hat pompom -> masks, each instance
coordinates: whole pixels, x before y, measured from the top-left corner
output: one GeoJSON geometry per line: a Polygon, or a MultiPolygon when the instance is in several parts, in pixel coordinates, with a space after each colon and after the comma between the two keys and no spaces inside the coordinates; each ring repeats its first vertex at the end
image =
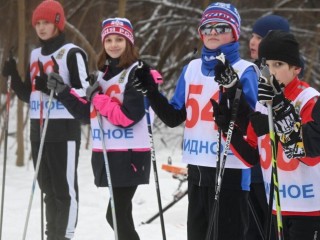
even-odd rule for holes
{"type": "Polygon", "coordinates": [[[39,4],[33,12],[32,19],[32,24],[34,28],[36,24],[39,20],[46,20],[56,25],[59,30],[63,32],[65,24],[65,19],[64,10],[62,6],[58,1],[52,0],[45,0],[39,4]]]}

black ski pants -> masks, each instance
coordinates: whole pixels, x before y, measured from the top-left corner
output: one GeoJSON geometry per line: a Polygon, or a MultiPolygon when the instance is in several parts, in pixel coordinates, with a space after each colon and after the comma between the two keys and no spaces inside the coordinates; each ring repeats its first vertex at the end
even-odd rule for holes
{"type": "MultiPolygon", "coordinates": [[[[248,191],[226,189],[222,188],[220,193],[218,210],[218,240],[244,240],[248,227],[248,191]]],[[[213,207],[215,194],[214,187],[210,186],[206,187],[199,187],[188,180],[188,197],[189,201],[187,226],[188,240],[205,240],[207,231],[209,224],[211,211],[213,207]]],[[[213,240],[214,233],[217,229],[213,229],[211,236],[213,240]]]]}
{"type": "MultiPolygon", "coordinates": [[[[320,217],[318,216],[282,216],[284,240],[320,240],[320,217]]],[[[276,222],[276,217],[277,216],[273,215],[273,221],[276,222]]],[[[275,231],[277,232],[277,228],[275,231]]],[[[277,236],[276,239],[278,239],[277,236]]]]}
{"type": "MultiPolygon", "coordinates": [[[[69,239],[73,238],[78,218],[78,201],[79,197],[78,192],[77,170],[80,144],[80,141],[65,141],[63,142],[45,142],[42,155],[41,162],[37,179],[40,187],[44,194],[46,222],[46,234],[49,239],[57,240],[64,239],[69,239]]],[[[40,143],[38,142],[32,142],[32,154],[35,167],[37,159],[40,143]]]]}
{"type": "MultiPolygon", "coordinates": [[[[267,228],[268,209],[268,205],[265,190],[264,184],[263,182],[259,183],[254,183],[252,182],[250,186],[250,190],[249,197],[251,200],[252,206],[254,211],[258,218],[259,224],[260,222],[262,229],[263,227],[263,233],[265,233],[267,228]]],[[[257,226],[257,223],[253,216],[253,214],[250,210],[249,217],[249,227],[248,232],[246,238],[246,240],[261,240],[262,238],[257,226]]],[[[274,239],[274,235],[270,235],[273,237],[270,239],[274,239]]],[[[272,233],[274,233],[273,230],[272,233]]]]}
{"type": "MultiPolygon", "coordinates": [[[[137,186],[132,186],[128,187],[117,187],[113,188],[113,192],[115,205],[116,217],[118,233],[118,240],[138,240],[140,239],[135,229],[134,223],[132,215],[132,200],[135,193],[137,189],[137,186]]],[[[113,229],[113,221],[112,216],[111,203],[109,199],[106,217],[109,224],[113,229]]]]}

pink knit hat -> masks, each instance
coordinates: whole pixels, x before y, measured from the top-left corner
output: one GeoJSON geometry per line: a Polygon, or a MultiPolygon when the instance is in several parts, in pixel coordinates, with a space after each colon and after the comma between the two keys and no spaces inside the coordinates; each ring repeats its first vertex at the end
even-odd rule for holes
{"type": "Polygon", "coordinates": [[[102,22],[102,26],[101,39],[103,43],[105,38],[105,37],[111,34],[117,34],[121,36],[126,38],[133,46],[134,42],[133,29],[131,22],[128,19],[124,18],[108,18],[102,22]]]}

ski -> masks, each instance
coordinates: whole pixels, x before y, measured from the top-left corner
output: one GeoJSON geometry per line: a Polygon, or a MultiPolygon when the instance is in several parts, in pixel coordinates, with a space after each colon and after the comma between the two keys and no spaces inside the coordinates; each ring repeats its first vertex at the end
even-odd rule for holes
{"type": "MultiPolygon", "coordinates": [[[[178,179],[180,182],[178,187],[176,191],[173,195],[173,200],[166,205],[162,210],[162,214],[163,213],[174,205],[178,202],[185,196],[187,195],[189,189],[183,190],[180,189],[183,183],[183,182],[187,181],[187,168],[183,167],[176,166],[169,164],[162,164],[162,169],[168,172],[173,174],[173,178],[178,179]]],[[[159,211],[147,220],[140,223],[140,225],[147,224],[151,223],[153,221],[160,216],[160,212],[159,211]]]]}
{"type": "Polygon", "coordinates": [[[169,164],[162,164],[162,169],[171,173],[175,174],[182,175],[186,176],[187,174],[187,169],[186,167],[182,167],[176,166],[169,164]]]}

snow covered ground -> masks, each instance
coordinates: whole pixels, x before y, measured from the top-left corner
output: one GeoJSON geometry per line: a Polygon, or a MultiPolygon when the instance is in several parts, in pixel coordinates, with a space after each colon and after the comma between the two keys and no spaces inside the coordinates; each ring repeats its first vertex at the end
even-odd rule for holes
{"type": "MultiPolygon", "coordinates": [[[[91,150],[84,148],[85,142],[83,140],[78,171],[79,179],[80,203],[78,224],[74,240],[95,240],[114,239],[114,233],[107,223],[105,217],[106,210],[109,197],[109,193],[107,188],[96,188],[93,182],[93,177],[90,160],[91,150]]],[[[6,176],[2,238],[2,240],[17,240],[22,239],[23,233],[34,174],[32,162],[28,161],[24,167],[15,167],[15,139],[9,136],[6,176]]],[[[160,219],[158,218],[149,224],[141,225],[141,222],[146,221],[158,211],[158,206],[153,171],[151,171],[150,184],[140,186],[137,191],[133,201],[133,216],[139,236],[143,240],[162,240],[160,219]]],[[[161,169],[161,165],[167,162],[169,155],[173,160],[173,164],[177,165],[184,166],[181,162],[181,153],[176,144],[168,144],[166,147],[160,140],[161,136],[158,136],[156,132],[154,135],[156,156],[160,187],[162,206],[165,207],[169,202],[173,200],[173,194],[176,190],[179,184],[178,180],[173,178],[171,174],[161,169]]],[[[186,231],[187,201],[187,195],[184,198],[164,213],[166,235],[168,240],[187,240],[186,231]]],[[[37,185],[35,190],[26,239],[31,240],[41,240],[40,217],[40,191],[37,185]]],[[[3,157],[4,153],[2,143],[0,153],[0,182],[2,187],[3,157]]],[[[30,150],[29,144],[26,140],[26,156],[29,156],[30,150]]],[[[13,120],[9,125],[9,131],[16,128],[13,120]]],[[[187,186],[186,182],[182,185],[181,190],[185,190],[187,186]]],[[[173,136],[173,140],[178,138],[173,136]]]]}

